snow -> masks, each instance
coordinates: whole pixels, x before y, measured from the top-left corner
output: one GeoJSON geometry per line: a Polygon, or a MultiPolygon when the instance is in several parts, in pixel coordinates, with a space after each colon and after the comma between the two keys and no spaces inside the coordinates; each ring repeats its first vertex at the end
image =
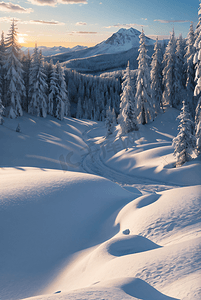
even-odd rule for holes
{"type": "Polygon", "coordinates": [[[133,299],[156,300],[167,299],[198,300],[201,296],[200,284],[201,268],[200,246],[201,239],[200,220],[201,190],[201,162],[198,157],[180,167],[174,168],[176,160],[173,155],[172,140],[177,134],[179,111],[170,107],[164,114],[159,114],[152,123],[140,126],[139,131],[123,136],[119,135],[119,124],[113,134],[106,137],[105,123],[66,118],[61,121],[49,116],[45,119],[27,114],[17,119],[5,119],[4,125],[0,126],[0,136],[1,140],[0,155],[0,285],[1,300],[30,299],[34,300],[97,299],[133,299]],[[15,132],[19,122],[22,132],[15,132]]]}
{"type": "MultiPolygon", "coordinates": [[[[117,31],[119,32],[114,33],[111,37],[96,46],[97,50],[98,48],[98,53],[96,54],[105,53],[113,53],[130,50],[132,48],[139,47],[139,41],[140,41],[139,37],[141,33],[141,32],[133,28],[126,29],[122,28],[117,31]]],[[[153,45],[155,41],[147,37],[145,38],[146,45],[153,45]]]]}

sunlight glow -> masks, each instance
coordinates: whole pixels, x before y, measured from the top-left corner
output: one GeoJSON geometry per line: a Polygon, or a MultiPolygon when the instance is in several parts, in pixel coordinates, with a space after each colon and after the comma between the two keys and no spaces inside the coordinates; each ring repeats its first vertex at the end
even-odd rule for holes
{"type": "Polygon", "coordinates": [[[24,37],[20,36],[18,39],[18,42],[21,44],[25,43],[24,37]]]}

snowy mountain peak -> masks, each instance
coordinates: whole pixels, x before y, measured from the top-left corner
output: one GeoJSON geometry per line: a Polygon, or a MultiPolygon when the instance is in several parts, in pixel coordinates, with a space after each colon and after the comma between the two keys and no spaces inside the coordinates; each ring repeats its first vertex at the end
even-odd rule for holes
{"type": "Polygon", "coordinates": [[[115,34],[124,34],[131,35],[136,34],[140,35],[142,33],[136,29],[135,29],[131,27],[132,28],[127,29],[123,28],[119,29],[119,31],[115,34]]]}
{"type": "MultiPolygon", "coordinates": [[[[105,41],[97,45],[102,51],[100,52],[105,53],[115,53],[129,50],[133,48],[139,47],[139,37],[141,33],[141,32],[136,29],[132,28],[126,29],[125,28],[121,28],[115,33],[105,41]]],[[[149,45],[153,45],[156,41],[151,39],[147,37],[146,38],[146,44],[149,45]]]]}
{"type": "MultiPolygon", "coordinates": [[[[128,50],[133,47],[138,47],[139,45],[139,37],[141,33],[141,32],[133,28],[126,29],[122,28],[117,32],[115,33],[109,38],[105,41],[105,44],[115,45],[118,46],[122,46],[128,49],[128,50]]],[[[146,38],[146,44],[149,45],[153,45],[155,41],[147,37],[146,38]]]]}

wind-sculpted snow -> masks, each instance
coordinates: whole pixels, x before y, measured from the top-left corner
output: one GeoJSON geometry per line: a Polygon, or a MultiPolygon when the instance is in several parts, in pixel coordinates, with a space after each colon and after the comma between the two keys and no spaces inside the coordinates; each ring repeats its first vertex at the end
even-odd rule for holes
{"type": "Polygon", "coordinates": [[[113,134],[106,138],[106,129],[103,123],[69,118],[60,121],[48,116],[46,120],[26,114],[18,120],[5,120],[5,124],[0,127],[1,144],[0,151],[0,296],[2,300],[32,299],[37,300],[48,300],[84,299],[90,300],[111,299],[124,300],[133,299],[154,300],[165,299],[200,300],[201,296],[200,289],[201,265],[200,246],[201,248],[200,211],[201,199],[200,162],[199,157],[179,168],[175,168],[175,160],[171,144],[172,138],[176,136],[178,123],[174,121],[179,111],[170,108],[166,113],[158,116],[153,123],[140,127],[139,131],[125,136],[119,136],[118,126],[113,134]],[[21,133],[14,130],[20,120],[21,133]]]}
{"type": "Polygon", "coordinates": [[[111,255],[116,256],[122,256],[137,253],[148,251],[155,249],[160,247],[160,246],[145,238],[141,236],[133,235],[134,236],[124,237],[121,239],[112,240],[111,244],[108,245],[108,251],[111,255]]]}
{"type": "Polygon", "coordinates": [[[45,285],[46,281],[56,272],[57,267],[61,265],[62,261],[68,259],[73,253],[97,244],[114,235],[119,229],[119,225],[109,228],[102,236],[101,229],[105,222],[114,212],[119,210],[124,205],[134,198],[134,195],[124,190],[117,185],[97,176],[87,175],[80,173],[44,170],[25,168],[21,171],[11,168],[5,170],[1,170],[0,175],[1,184],[0,201],[0,226],[1,230],[0,237],[1,242],[0,253],[0,275],[1,289],[4,288],[4,291],[1,290],[1,299],[17,299],[20,297],[31,296],[35,291],[34,285],[36,284],[38,290],[45,285]],[[13,281],[12,290],[9,286],[11,279],[13,281]],[[25,282],[27,288],[23,292],[25,282]],[[32,286],[32,279],[35,283],[32,286]],[[23,284],[23,278],[26,280],[23,284]]]}
{"type": "Polygon", "coordinates": [[[154,288],[152,287],[144,281],[140,279],[136,278],[134,279],[132,279],[127,283],[123,285],[122,284],[122,289],[129,295],[138,299],[147,300],[177,300],[174,298],[166,296],[158,291],[154,288]]]}

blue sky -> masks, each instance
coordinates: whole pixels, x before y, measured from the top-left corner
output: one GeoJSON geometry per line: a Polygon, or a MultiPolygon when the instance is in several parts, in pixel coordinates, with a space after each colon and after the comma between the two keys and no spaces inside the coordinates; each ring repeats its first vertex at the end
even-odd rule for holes
{"type": "Polygon", "coordinates": [[[55,46],[61,45],[71,47],[78,45],[83,45],[92,46],[106,39],[121,28],[128,28],[132,27],[141,30],[142,25],[146,34],[154,39],[157,35],[160,38],[167,38],[174,27],[177,37],[181,32],[184,38],[188,32],[191,20],[196,27],[198,18],[197,15],[199,0],[100,0],[19,0],[0,1],[0,30],[3,30],[6,35],[13,17],[17,20],[19,35],[21,44],[27,46],[33,46],[36,41],[38,45],[55,46]]]}

